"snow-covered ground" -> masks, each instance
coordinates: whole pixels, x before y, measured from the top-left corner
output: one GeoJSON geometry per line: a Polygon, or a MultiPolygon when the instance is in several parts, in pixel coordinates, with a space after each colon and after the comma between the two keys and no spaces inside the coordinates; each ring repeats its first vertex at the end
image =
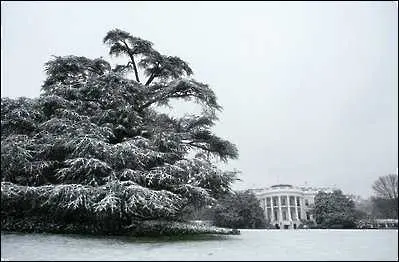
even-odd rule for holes
{"type": "Polygon", "coordinates": [[[172,241],[151,239],[138,239],[123,237],[100,237],[69,235],[35,234],[1,234],[1,260],[138,260],[272,260],[362,260],[398,260],[398,230],[241,230],[241,235],[233,236],[224,236],[217,239],[197,239],[172,241]]]}

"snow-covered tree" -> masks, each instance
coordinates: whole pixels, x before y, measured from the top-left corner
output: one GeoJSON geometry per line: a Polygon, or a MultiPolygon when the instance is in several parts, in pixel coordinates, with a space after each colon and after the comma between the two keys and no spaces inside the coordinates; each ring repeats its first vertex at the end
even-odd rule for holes
{"type": "Polygon", "coordinates": [[[1,195],[2,219],[36,216],[51,217],[63,222],[94,223],[120,228],[131,225],[132,221],[154,219],[179,220],[186,207],[207,205],[214,202],[216,197],[230,191],[231,184],[236,178],[236,172],[220,170],[214,162],[218,160],[225,161],[239,157],[236,145],[219,137],[211,131],[221,107],[217,102],[216,94],[208,86],[191,78],[192,70],[181,58],[162,55],[155,50],[152,43],[115,28],[108,32],[103,41],[109,46],[111,55],[126,55],[130,61],[125,65],[116,65],[113,69],[110,63],[101,58],[93,59],[75,56],[55,57],[45,64],[46,77],[40,96],[34,99],[22,98],[15,99],[1,98],[1,195]],[[201,115],[186,115],[179,119],[157,111],[157,106],[168,105],[172,99],[191,100],[202,105],[203,110],[201,115]],[[140,68],[148,79],[142,85],[138,72],[140,68]],[[134,80],[128,76],[132,69],[134,74],[134,80]],[[194,151],[197,157],[190,157],[194,151]]]}

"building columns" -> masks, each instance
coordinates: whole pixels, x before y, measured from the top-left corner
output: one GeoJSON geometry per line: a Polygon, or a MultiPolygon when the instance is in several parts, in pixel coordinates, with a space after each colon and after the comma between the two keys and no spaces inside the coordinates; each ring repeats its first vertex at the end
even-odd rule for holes
{"type": "Polygon", "coordinates": [[[305,211],[305,207],[303,204],[304,199],[299,196],[293,195],[287,195],[283,194],[283,195],[272,196],[268,196],[262,199],[261,203],[264,208],[264,213],[266,218],[273,224],[278,223],[281,227],[280,222],[286,221],[284,222],[290,221],[292,226],[292,222],[299,222],[301,219],[300,212],[301,215],[306,213],[305,211]],[[283,198],[287,201],[285,206],[282,206],[283,198]],[[285,209],[288,213],[285,217],[285,221],[283,215],[285,209]],[[292,205],[290,201],[291,196],[292,196],[294,202],[292,205]],[[276,203],[274,203],[274,198],[276,198],[276,203]],[[268,199],[270,200],[269,205],[268,204],[268,199]],[[299,201],[299,206],[298,204],[299,201]]]}

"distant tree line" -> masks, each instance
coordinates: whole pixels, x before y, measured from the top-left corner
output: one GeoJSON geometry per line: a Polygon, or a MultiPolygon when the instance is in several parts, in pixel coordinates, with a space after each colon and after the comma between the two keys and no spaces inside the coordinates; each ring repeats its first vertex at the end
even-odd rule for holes
{"type": "Polygon", "coordinates": [[[376,195],[371,198],[372,206],[372,216],[378,218],[389,218],[398,219],[398,174],[390,174],[389,175],[380,177],[376,180],[372,186],[373,189],[376,195]]]}
{"type": "Polygon", "coordinates": [[[356,203],[350,197],[343,194],[341,190],[337,190],[331,193],[319,192],[315,198],[315,205],[313,211],[315,218],[318,227],[329,228],[355,228],[360,220],[365,219],[398,219],[398,174],[389,174],[391,175],[381,176],[371,185],[375,195],[366,200],[356,203]]]}

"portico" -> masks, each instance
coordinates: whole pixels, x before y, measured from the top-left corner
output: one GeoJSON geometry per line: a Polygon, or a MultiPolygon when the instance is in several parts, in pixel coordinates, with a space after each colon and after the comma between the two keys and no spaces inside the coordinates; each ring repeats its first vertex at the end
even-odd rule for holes
{"type": "Polygon", "coordinates": [[[302,223],[301,220],[313,220],[313,217],[310,211],[312,205],[314,201],[314,197],[318,191],[317,189],[311,189],[296,187],[291,186],[293,185],[281,184],[279,185],[275,185],[268,188],[253,190],[256,196],[261,201],[261,205],[264,210],[266,219],[274,226],[277,228],[286,229],[296,229],[302,223]]]}
{"type": "Polygon", "coordinates": [[[295,228],[299,225],[300,213],[299,209],[301,200],[300,201],[300,196],[289,194],[285,195],[280,195],[267,197],[263,198],[264,203],[264,207],[266,217],[273,225],[277,224],[281,227],[295,228]],[[271,200],[274,198],[274,201],[271,200]],[[273,205],[271,204],[273,201],[273,205]]]}

